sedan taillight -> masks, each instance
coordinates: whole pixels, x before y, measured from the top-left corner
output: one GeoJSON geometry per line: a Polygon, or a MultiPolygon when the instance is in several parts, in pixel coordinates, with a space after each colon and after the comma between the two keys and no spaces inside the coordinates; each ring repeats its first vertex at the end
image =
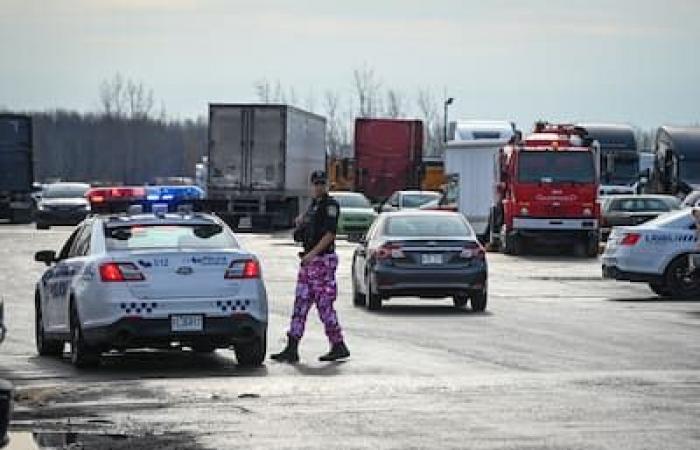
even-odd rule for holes
{"type": "Polygon", "coordinates": [[[376,254],[377,259],[383,260],[394,259],[400,259],[405,257],[404,253],[400,246],[396,244],[386,244],[381,246],[377,249],[376,254]]]}
{"type": "Polygon", "coordinates": [[[131,263],[118,263],[112,262],[101,264],[99,267],[100,277],[103,282],[121,282],[140,281],[144,281],[145,277],[135,264],[131,263]]]}
{"type": "Polygon", "coordinates": [[[225,273],[225,279],[255,279],[260,278],[260,274],[261,272],[259,263],[254,260],[242,260],[238,261],[232,261],[225,273]]]}
{"type": "Polygon", "coordinates": [[[481,260],[485,259],[485,249],[479,244],[474,244],[472,245],[468,245],[464,247],[459,256],[464,259],[481,259],[481,260]]]}

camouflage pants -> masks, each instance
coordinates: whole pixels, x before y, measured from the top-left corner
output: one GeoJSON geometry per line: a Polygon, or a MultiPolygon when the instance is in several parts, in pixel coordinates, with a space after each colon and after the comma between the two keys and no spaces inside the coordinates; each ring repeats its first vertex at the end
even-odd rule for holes
{"type": "Polygon", "coordinates": [[[341,343],[343,339],[341,328],[333,305],[337,296],[337,288],[335,276],[338,260],[336,254],[325,254],[314,258],[307,264],[300,268],[297,281],[294,309],[288,334],[292,337],[299,339],[303,336],[308,313],[312,305],[315,304],[329,340],[332,344],[341,343]]]}

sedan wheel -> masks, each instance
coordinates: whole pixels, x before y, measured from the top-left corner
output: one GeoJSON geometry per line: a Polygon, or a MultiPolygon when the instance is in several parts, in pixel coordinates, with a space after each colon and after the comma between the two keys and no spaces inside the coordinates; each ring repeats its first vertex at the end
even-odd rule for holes
{"type": "Polygon", "coordinates": [[[486,290],[480,292],[471,294],[470,299],[471,307],[474,312],[482,312],[486,309],[487,303],[487,299],[488,295],[486,290]]]}
{"type": "Polygon", "coordinates": [[[355,306],[362,307],[366,305],[366,298],[363,293],[359,291],[353,269],[352,283],[352,287],[353,303],[355,306]]]}
{"type": "Polygon", "coordinates": [[[367,305],[369,310],[376,311],[382,309],[382,301],[381,296],[373,292],[373,287],[371,283],[371,275],[367,273],[366,290],[366,299],[367,305]]]}
{"type": "Polygon", "coordinates": [[[458,308],[464,308],[467,304],[469,300],[469,297],[465,295],[457,295],[453,297],[453,302],[455,307],[458,308]]]}

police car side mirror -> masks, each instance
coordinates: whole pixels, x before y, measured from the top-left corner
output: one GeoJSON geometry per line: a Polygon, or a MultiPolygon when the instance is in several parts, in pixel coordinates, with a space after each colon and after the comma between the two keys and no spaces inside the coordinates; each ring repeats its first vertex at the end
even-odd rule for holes
{"type": "Polygon", "coordinates": [[[43,250],[35,253],[34,258],[36,262],[42,262],[46,265],[49,266],[57,261],[55,251],[51,250],[43,250]]]}

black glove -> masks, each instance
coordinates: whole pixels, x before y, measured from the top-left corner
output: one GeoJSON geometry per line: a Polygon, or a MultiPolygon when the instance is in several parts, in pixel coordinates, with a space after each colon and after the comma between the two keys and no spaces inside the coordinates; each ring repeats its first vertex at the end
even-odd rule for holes
{"type": "Polygon", "coordinates": [[[304,242],[306,234],[306,227],[307,226],[303,225],[296,228],[293,233],[293,238],[295,242],[300,243],[304,242]]]}

